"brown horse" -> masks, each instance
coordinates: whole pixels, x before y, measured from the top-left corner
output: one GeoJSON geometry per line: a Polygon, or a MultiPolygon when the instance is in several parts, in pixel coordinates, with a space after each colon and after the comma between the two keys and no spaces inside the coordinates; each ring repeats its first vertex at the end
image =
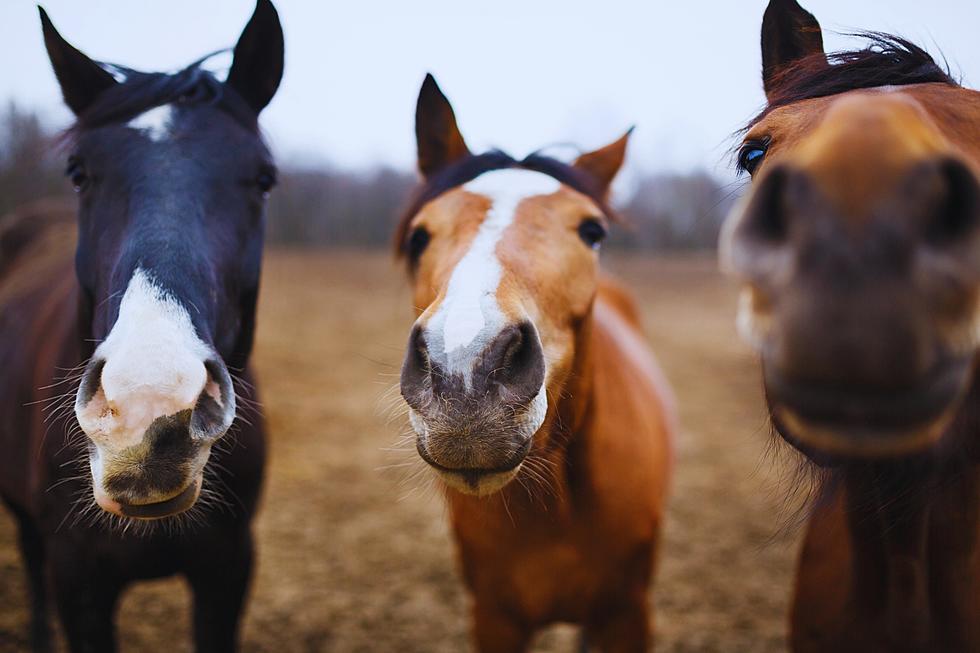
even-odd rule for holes
{"type": "Polygon", "coordinates": [[[525,651],[535,630],[554,621],[583,624],[585,638],[604,651],[644,651],[650,638],[647,595],[661,531],[672,458],[673,410],[671,397],[643,337],[633,300],[599,272],[598,250],[612,217],[604,198],[624,158],[627,136],[600,150],[583,155],[571,166],[537,154],[518,161],[499,151],[472,155],[460,134],[450,105],[430,75],[421,88],[416,117],[419,163],[425,181],[400,226],[396,242],[409,267],[419,314],[411,333],[401,377],[402,394],[408,404],[419,454],[443,480],[465,579],[474,599],[474,637],[480,651],[525,651]]]}
{"type": "Polygon", "coordinates": [[[17,519],[31,595],[33,649],[50,650],[48,592],[52,593],[71,651],[115,651],[114,612],[121,592],[135,580],[182,574],[194,594],[194,638],[198,651],[233,651],[252,567],[251,519],[258,500],[265,458],[262,422],[239,419],[232,373],[247,381],[261,262],[265,198],[274,180],[273,160],[258,131],[257,116],[276,91],[282,73],[283,41],[278,15],[269,0],[260,0],[235,49],[229,77],[221,82],[196,63],[175,74],[147,73],[95,63],[61,37],[41,10],[44,41],[65,100],[78,119],[64,140],[70,151],[66,172],[79,199],[77,212],[39,205],[0,219],[0,478],[0,495],[17,519]]]}
{"type": "Polygon", "coordinates": [[[753,175],[752,191],[730,218],[723,241],[723,263],[745,283],[738,325],[761,355],[767,398],[777,432],[823,470],[821,496],[810,518],[798,568],[792,616],[792,647],[799,651],[980,651],[980,160],[980,93],[961,87],[921,49],[899,38],[871,33],[869,48],[826,56],[819,23],[793,0],[770,0],[762,28],[763,76],[769,106],[748,127],[739,156],[740,166],[753,175]]]}

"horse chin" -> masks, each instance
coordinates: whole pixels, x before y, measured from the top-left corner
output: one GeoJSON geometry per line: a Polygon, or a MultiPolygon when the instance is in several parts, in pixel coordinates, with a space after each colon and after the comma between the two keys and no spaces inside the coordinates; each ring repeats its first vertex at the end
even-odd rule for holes
{"type": "Polygon", "coordinates": [[[765,387],[774,426],[784,439],[817,464],[830,465],[851,460],[895,459],[926,453],[940,442],[959,409],[971,385],[971,361],[955,359],[943,362],[910,385],[890,389],[871,387],[841,387],[795,381],[780,373],[776,366],[764,365],[765,387]]]}
{"type": "Polygon", "coordinates": [[[132,503],[113,499],[96,485],[94,492],[95,500],[99,507],[111,514],[124,518],[145,521],[153,521],[163,519],[177,515],[193,507],[200,495],[203,482],[203,472],[196,475],[190,483],[170,497],[162,500],[144,503],[132,503]]]}
{"type": "Polygon", "coordinates": [[[523,463],[508,471],[481,473],[470,471],[456,472],[445,470],[436,470],[438,475],[445,484],[463,494],[479,497],[486,497],[499,491],[511,482],[518,474],[523,463]]]}
{"type": "Polygon", "coordinates": [[[901,458],[923,453],[934,447],[941,439],[955,414],[955,410],[948,410],[935,420],[908,427],[879,427],[863,423],[826,425],[809,421],[793,410],[784,406],[773,406],[772,412],[776,427],[783,439],[818,464],[831,465],[850,460],[876,460],[901,458]]]}

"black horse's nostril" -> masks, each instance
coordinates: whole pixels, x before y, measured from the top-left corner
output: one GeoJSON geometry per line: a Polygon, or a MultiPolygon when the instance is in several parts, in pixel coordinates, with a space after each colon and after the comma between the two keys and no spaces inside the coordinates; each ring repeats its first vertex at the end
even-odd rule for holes
{"type": "Polygon", "coordinates": [[[516,325],[508,326],[490,342],[484,353],[482,364],[489,383],[497,388],[501,399],[506,403],[517,405],[529,404],[540,391],[544,378],[545,367],[542,348],[535,327],[529,322],[523,322],[516,325]]]}
{"type": "Polygon", "coordinates": [[[101,376],[106,363],[105,359],[97,359],[89,362],[86,367],[81,378],[77,394],[77,403],[81,406],[85,406],[90,402],[99,390],[101,386],[101,376]]]}
{"type": "Polygon", "coordinates": [[[223,363],[215,359],[211,359],[204,362],[207,375],[207,380],[191,415],[190,422],[190,434],[200,440],[211,440],[222,436],[230,426],[235,414],[235,393],[230,375],[223,363]]]}

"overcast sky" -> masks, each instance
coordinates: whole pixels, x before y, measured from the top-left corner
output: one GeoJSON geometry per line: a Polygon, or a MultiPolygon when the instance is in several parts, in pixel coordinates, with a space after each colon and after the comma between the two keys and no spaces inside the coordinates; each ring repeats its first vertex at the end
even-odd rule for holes
{"type": "MultiPolygon", "coordinates": [[[[730,133],[762,105],[758,35],[766,0],[588,0],[386,0],[277,0],[286,36],[286,74],[279,92],[261,120],[279,159],[301,158],[357,168],[383,163],[404,167],[414,165],[413,117],[416,94],[426,71],[432,71],[454,105],[463,132],[473,150],[497,145],[518,156],[548,144],[572,142],[590,150],[616,138],[631,124],[638,125],[629,159],[634,172],[700,168],[725,172],[730,133]]],[[[144,70],[173,70],[213,50],[234,44],[254,6],[250,0],[47,0],[43,3],[63,36],[90,56],[144,70]]],[[[871,29],[899,33],[944,56],[967,83],[980,84],[980,2],[974,0],[812,0],[804,3],[828,30],[871,29]]],[[[3,0],[0,4],[0,57],[6,71],[0,76],[0,99],[39,109],[51,126],[62,127],[70,121],[45,55],[35,5],[27,0],[3,0]]],[[[849,42],[841,36],[827,35],[827,46],[840,48],[849,42]]]]}

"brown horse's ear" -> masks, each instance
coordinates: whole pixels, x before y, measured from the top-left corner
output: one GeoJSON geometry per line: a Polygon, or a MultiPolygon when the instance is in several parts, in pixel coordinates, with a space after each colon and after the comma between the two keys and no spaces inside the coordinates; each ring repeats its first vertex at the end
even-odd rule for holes
{"type": "Polygon", "coordinates": [[[284,37],[278,13],[270,0],[258,0],[252,16],[243,31],[234,49],[233,62],[225,83],[236,90],[258,114],[271,100],[279,86],[284,71],[284,37]]]}
{"type": "Polygon", "coordinates": [[[45,46],[63,95],[66,105],[77,115],[81,114],[103,91],[117,84],[113,76],[90,58],[67,42],[57,31],[44,9],[38,6],[45,46]]]}
{"type": "Polygon", "coordinates": [[[424,177],[429,177],[452,163],[471,154],[458,128],[454,112],[447,98],[442,92],[431,74],[427,74],[420,90],[416,111],[416,131],[419,169],[424,177]]]}
{"type": "Polygon", "coordinates": [[[607,195],[613,180],[624,162],[628,141],[635,127],[631,127],[618,140],[597,150],[580,155],[573,164],[575,168],[586,172],[598,183],[603,196],[607,195]]]}
{"type": "Polygon", "coordinates": [[[815,17],[800,6],[796,0],[771,0],[764,14],[761,38],[764,89],[769,97],[774,89],[773,82],[783,68],[807,56],[824,53],[821,27],[815,17]]]}

